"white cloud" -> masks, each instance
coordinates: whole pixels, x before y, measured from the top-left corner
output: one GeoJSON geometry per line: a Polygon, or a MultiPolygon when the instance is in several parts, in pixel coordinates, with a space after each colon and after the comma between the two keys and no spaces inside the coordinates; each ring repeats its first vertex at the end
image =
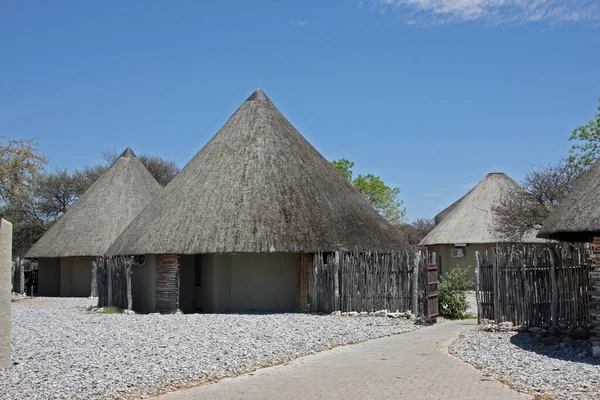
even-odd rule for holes
{"type": "Polygon", "coordinates": [[[401,19],[410,24],[433,24],[456,23],[479,20],[494,24],[514,23],[521,24],[529,22],[544,21],[552,23],[575,22],[600,22],[600,1],[596,0],[371,0],[374,6],[382,11],[393,9],[399,13],[401,19]]]}
{"type": "Polygon", "coordinates": [[[310,21],[306,20],[295,20],[290,22],[293,27],[295,27],[301,28],[309,26],[311,23],[310,21]]]}

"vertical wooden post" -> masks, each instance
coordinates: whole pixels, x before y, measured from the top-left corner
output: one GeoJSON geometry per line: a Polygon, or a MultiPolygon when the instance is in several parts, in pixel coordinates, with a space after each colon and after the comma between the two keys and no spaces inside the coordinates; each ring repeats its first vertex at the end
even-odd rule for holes
{"type": "Polygon", "coordinates": [[[413,267],[412,282],[412,312],[417,318],[419,314],[419,274],[421,259],[422,254],[420,250],[415,253],[415,258],[413,267]]]}
{"type": "Polygon", "coordinates": [[[552,249],[546,249],[549,253],[550,268],[551,286],[552,293],[551,294],[551,322],[553,327],[558,327],[559,311],[559,293],[557,279],[557,268],[555,255],[552,249]]]}
{"type": "Polygon", "coordinates": [[[498,249],[497,247],[493,249],[492,254],[493,259],[492,266],[493,270],[492,274],[493,284],[493,293],[494,315],[494,320],[497,324],[501,322],[499,298],[498,265],[498,249]]]}
{"type": "Polygon", "coordinates": [[[132,310],[132,297],[131,282],[131,278],[133,261],[134,257],[129,257],[128,264],[127,262],[126,279],[127,301],[127,310],[132,310]]]}
{"type": "Polygon", "coordinates": [[[321,256],[318,252],[313,255],[313,278],[314,284],[313,289],[311,309],[312,312],[317,312],[318,308],[318,303],[319,299],[318,292],[321,283],[318,279],[318,265],[321,256]]]}
{"type": "Polygon", "coordinates": [[[113,305],[113,293],[112,270],[112,265],[113,263],[107,258],[109,257],[104,257],[105,267],[106,267],[107,281],[107,306],[110,306],[109,307],[113,305]]]}
{"type": "Polygon", "coordinates": [[[90,297],[94,298],[98,297],[97,282],[97,260],[92,262],[92,277],[91,284],[90,297]]]}
{"type": "Polygon", "coordinates": [[[475,259],[476,263],[475,270],[475,292],[476,300],[477,314],[477,318],[478,324],[481,324],[481,309],[479,293],[480,287],[480,255],[478,251],[476,251],[475,254],[475,259]]]}
{"type": "Polygon", "coordinates": [[[15,268],[13,278],[13,286],[12,291],[19,294],[24,294],[24,272],[22,260],[20,257],[17,257],[13,264],[15,268]]]}
{"type": "Polygon", "coordinates": [[[340,288],[339,281],[340,259],[340,254],[336,251],[335,253],[333,273],[334,274],[333,278],[334,288],[334,302],[333,311],[340,311],[340,288]]]}
{"type": "Polygon", "coordinates": [[[590,247],[590,253],[589,288],[588,292],[589,298],[589,303],[588,310],[589,316],[592,347],[592,352],[594,357],[600,357],[600,237],[597,236],[592,239],[592,243],[590,247]]]}

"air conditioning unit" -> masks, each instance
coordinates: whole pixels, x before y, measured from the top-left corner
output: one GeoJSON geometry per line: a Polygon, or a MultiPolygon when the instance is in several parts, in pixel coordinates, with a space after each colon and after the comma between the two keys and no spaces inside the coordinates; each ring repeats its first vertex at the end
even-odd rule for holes
{"type": "Polygon", "coordinates": [[[464,249],[460,248],[453,248],[455,249],[451,249],[451,257],[456,258],[464,257],[464,249]]]}

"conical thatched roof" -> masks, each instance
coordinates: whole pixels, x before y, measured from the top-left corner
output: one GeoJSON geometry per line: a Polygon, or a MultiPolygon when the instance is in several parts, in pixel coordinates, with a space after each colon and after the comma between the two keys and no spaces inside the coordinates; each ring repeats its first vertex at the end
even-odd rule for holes
{"type": "Polygon", "coordinates": [[[131,149],[127,148],[108,170],[103,173],[64,215],[57,221],[51,227],[25,255],[29,258],[81,256],[96,256],[106,254],[109,247],[141,210],[153,200],[161,190],[160,186],[136,156],[131,149]]]}
{"type": "Polygon", "coordinates": [[[600,236],[600,160],[597,160],[589,169],[577,179],[570,194],[564,199],[563,199],[558,207],[547,219],[543,224],[538,234],[538,237],[573,242],[587,242],[594,236],[600,236]]]}
{"type": "Polygon", "coordinates": [[[434,218],[435,223],[436,225],[440,223],[445,217],[451,213],[454,209],[473,189],[470,191],[465,195],[460,198],[445,209],[438,213],[434,218]]]}
{"type": "Polygon", "coordinates": [[[139,215],[110,248],[109,254],[181,254],[259,252],[305,252],[342,250],[396,250],[408,247],[401,233],[378,214],[362,195],[313,148],[279,111],[260,89],[248,98],[217,133],[165,188],[156,200],[139,215]]]}
{"type": "MultiPolygon", "coordinates": [[[[474,189],[436,216],[437,225],[420,243],[420,245],[453,244],[465,243],[466,244],[507,242],[494,232],[493,226],[494,222],[493,207],[498,205],[503,196],[524,190],[518,183],[504,173],[498,172],[489,173],[474,189]]],[[[526,243],[545,242],[535,238],[534,232],[521,239],[526,243]]]]}

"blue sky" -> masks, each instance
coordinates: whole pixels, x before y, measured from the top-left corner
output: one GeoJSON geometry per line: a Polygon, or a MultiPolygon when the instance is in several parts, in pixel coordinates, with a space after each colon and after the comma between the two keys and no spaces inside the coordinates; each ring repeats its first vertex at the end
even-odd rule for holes
{"type": "Polygon", "coordinates": [[[107,0],[100,2],[60,1],[52,2],[0,1],[0,134],[6,138],[38,138],[40,151],[51,159],[50,167],[76,168],[101,161],[101,150],[121,150],[129,145],[137,152],[160,155],[183,166],[214,134],[255,88],[260,86],[301,133],[328,159],[348,158],[356,162],[355,173],[376,173],[389,184],[400,187],[409,218],[432,216],[458,198],[490,172],[500,169],[520,181],[529,168],[553,162],[567,154],[571,129],[592,119],[600,92],[600,3],[595,0],[381,0],[176,2],[107,0]]]}

